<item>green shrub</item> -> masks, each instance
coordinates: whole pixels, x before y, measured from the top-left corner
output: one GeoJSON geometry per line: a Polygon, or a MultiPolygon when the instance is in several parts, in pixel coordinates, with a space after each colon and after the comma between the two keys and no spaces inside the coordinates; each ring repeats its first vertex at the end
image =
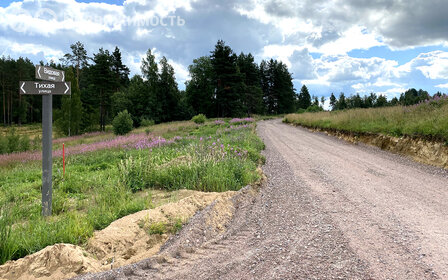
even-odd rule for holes
{"type": "Polygon", "coordinates": [[[133,121],[131,116],[126,109],[125,111],[120,112],[114,119],[112,123],[113,127],[114,134],[119,135],[124,135],[131,131],[133,127],[133,121]]]}
{"type": "Polygon", "coordinates": [[[20,137],[18,147],[18,151],[22,151],[21,152],[30,150],[31,145],[29,137],[26,135],[22,135],[24,136],[20,137]]]}
{"type": "Polygon", "coordinates": [[[154,120],[143,119],[142,118],[141,123],[140,125],[143,127],[146,127],[151,126],[155,124],[154,120]]]}
{"type": "Polygon", "coordinates": [[[32,150],[39,150],[42,145],[42,143],[40,135],[36,135],[32,141],[32,150]]]}
{"type": "Polygon", "coordinates": [[[199,114],[195,116],[192,119],[192,121],[196,123],[197,124],[201,124],[205,123],[206,119],[206,116],[203,114],[199,114]]]}
{"type": "Polygon", "coordinates": [[[0,135],[0,154],[4,154],[8,153],[8,142],[7,138],[0,135]]]}
{"type": "Polygon", "coordinates": [[[8,133],[7,137],[8,143],[8,152],[10,153],[18,151],[19,145],[20,136],[15,134],[15,128],[12,128],[8,133]]]}
{"type": "Polygon", "coordinates": [[[325,110],[321,107],[317,105],[313,105],[309,107],[308,107],[305,112],[320,112],[325,110]]]}

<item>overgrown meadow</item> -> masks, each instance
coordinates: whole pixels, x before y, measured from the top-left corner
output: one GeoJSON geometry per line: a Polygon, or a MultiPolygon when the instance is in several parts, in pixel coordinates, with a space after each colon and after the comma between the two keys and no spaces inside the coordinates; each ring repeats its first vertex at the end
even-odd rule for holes
{"type": "Polygon", "coordinates": [[[179,122],[157,125],[138,129],[127,135],[117,137],[107,133],[95,133],[79,136],[54,140],[53,193],[53,217],[41,218],[41,151],[33,151],[0,155],[0,264],[12,259],[18,259],[53,244],[62,242],[83,245],[95,230],[103,229],[116,219],[141,210],[155,207],[153,194],[161,190],[171,193],[176,190],[187,189],[211,192],[219,192],[238,189],[259,179],[256,168],[263,160],[260,152],[265,146],[255,133],[255,124],[253,119],[235,119],[231,120],[215,120],[199,125],[189,122],[179,122]],[[66,147],[66,175],[62,175],[61,146],[64,142],[66,147]]]}
{"type": "Polygon", "coordinates": [[[291,123],[314,128],[333,129],[343,131],[362,133],[379,133],[394,136],[413,136],[438,139],[448,143],[448,97],[444,96],[440,97],[436,96],[418,104],[410,106],[400,106],[364,109],[355,109],[327,112],[295,114],[285,115],[284,122],[291,123]]]}

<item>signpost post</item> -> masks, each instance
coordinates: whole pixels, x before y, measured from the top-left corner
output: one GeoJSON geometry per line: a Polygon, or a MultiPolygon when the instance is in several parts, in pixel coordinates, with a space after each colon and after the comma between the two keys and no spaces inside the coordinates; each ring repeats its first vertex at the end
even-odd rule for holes
{"type": "Polygon", "coordinates": [[[19,81],[20,94],[25,95],[42,95],[42,102],[43,106],[42,115],[42,216],[50,216],[52,213],[52,95],[71,95],[71,82],[65,82],[65,72],[48,67],[36,65],[36,79],[46,80],[48,81],[19,81]]]}

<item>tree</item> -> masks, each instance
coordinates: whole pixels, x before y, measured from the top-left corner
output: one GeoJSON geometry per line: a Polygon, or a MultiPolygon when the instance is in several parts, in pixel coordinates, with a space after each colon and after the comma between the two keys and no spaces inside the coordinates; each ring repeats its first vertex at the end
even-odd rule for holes
{"type": "Polygon", "coordinates": [[[121,112],[114,118],[112,123],[113,127],[114,134],[119,135],[124,135],[131,131],[133,127],[133,121],[131,115],[127,112],[129,111],[125,110],[121,112]]]}
{"type": "Polygon", "coordinates": [[[98,53],[94,55],[93,62],[94,60],[94,65],[90,66],[89,73],[90,82],[94,89],[90,93],[98,97],[93,99],[99,104],[100,128],[103,132],[107,122],[111,104],[111,98],[112,94],[116,89],[115,84],[110,82],[115,79],[115,74],[112,70],[113,58],[110,54],[108,50],[100,48],[98,53]]]}
{"type": "Polygon", "coordinates": [[[331,93],[330,100],[330,105],[332,108],[332,110],[337,110],[337,100],[334,94],[335,93],[331,93]]]}
{"type": "Polygon", "coordinates": [[[337,105],[337,109],[339,110],[343,110],[347,108],[347,104],[345,96],[345,94],[341,92],[341,93],[338,100],[337,105]]]}
{"type": "Polygon", "coordinates": [[[245,98],[244,102],[247,109],[247,114],[262,114],[264,110],[263,109],[263,92],[261,88],[260,79],[260,71],[258,66],[255,62],[252,54],[244,55],[246,54],[242,53],[237,58],[238,67],[243,78],[243,82],[245,86],[245,98]]]}
{"type": "Polygon", "coordinates": [[[315,106],[319,107],[317,106],[319,106],[319,101],[318,97],[313,95],[312,98],[312,104],[310,105],[315,106]]]}
{"type": "Polygon", "coordinates": [[[112,54],[112,72],[113,70],[115,76],[116,90],[117,92],[129,86],[129,75],[130,71],[128,67],[122,63],[122,56],[120,51],[118,47],[114,47],[116,48],[112,54]]]}
{"type": "Polygon", "coordinates": [[[61,109],[55,111],[55,126],[58,131],[63,134],[68,136],[81,134],[81,126],[83,111],[81,99],[81,94],[77,84],[76,78],[72,66],[66,70],[66,81],[70,81],[72,85],[72,92],[71,96],[63,96],[62,98],[61,109]]]}
{"type": "Polygon", "coordinates": [[[174,69],[167,61],[166,57],[162,57],[159,64],[160,64],[160,70],[161,68],[159,82],[157,93],[158,97],[158,106],[162,108],[162,113],[159,119],[164,122],[179,119],[178,110],[179,96],[179,92],[177,83],[175,79],[175,74],[174,69]]]}
{"type": "Polygon", "coordinates": [[[261,86],[263,93],[263,100],[265,105],[265,109],[268,114],[276,114],[289,113],[294,111],[295,95],[296,97],[292,81],[292,76],[289,72],[287,66],[281,62],[272,59],[268,62],[262,61],[260,65],[261,82],[261,86]]]}
{"type": "Polygon", "coordinates": [[[388,105],[388,103],[387,99],[385,95],[379,95],[376,101],[376,102],[375,106],[378,107],[383,107],[388,105]]]}
{"type": "Polygon", "coordinates": [[[191,107],[194,115],[200,114],[204,114],[208,117],[213,117],[217,115],[216,108],[215,88],[213,82],[213,68],[210,57],[204,56],[193,60],[193,64],[189,66],[189,71],[191,79],[186,84],[186,100],[191,107]]]}
{"type": "Polygon", "coordinates": [[[158,105],[162,102],[159,98],[158,92],[159,80],[158,66],[155,60],[155,57],[152,53],[150,49],[148,49],[146,57],[142,59],[141,71],[144,79],[144,82],[147,93],[145,94],[146,98],[145,104],[150,112],[151,117],[147,119],[152,119],[156,122],[161,122],[162,108],[158,105]]]}
{"type": "Polygon", "coordinates": [[[298,108],[302,109],[306,109],[311,106],[311,97],[307,88],[306,85],[303,85],[299,94],[298,99],[298,108]]]}
{"type": "Polygon", "coordinates": [[[236,62],[237,57],[229,46],[225,45],[224,41],[219,40],[215,46],[215,48],[211,56],[211,61],[213,68],[214,79],[213,80],[215,86],[217,113],[216,117],[232,117],[243,116],[247,112],[247,108],[245,108],[243,92],[244,88],[244,84],[236,62]]]}
{"type": "Polygon", "coordinates": [[[67,63],[71,63],[71,65],[75,67],[76,71],[76,75],[77,85],[79,89],[79,85],[80,75],[81,69],[88,66],[88,60],[90,59],[87,55],[87,51],[82,43],[78,41],[70,46],[72,53],[66,53],[64,56],[63,60],[67,63]]]}

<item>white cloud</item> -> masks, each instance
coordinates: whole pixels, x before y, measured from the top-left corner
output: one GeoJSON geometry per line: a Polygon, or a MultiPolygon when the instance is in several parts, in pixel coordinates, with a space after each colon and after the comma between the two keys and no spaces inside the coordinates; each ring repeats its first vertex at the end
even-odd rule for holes
{"type": "Polygon", "coordinates": [[[448,83],[444,84],[439,84],[434,87],[440,88],[447,89],[448,89],[448,83]]]}
{"type": "Polygon", "coordinates": [[[427,53],[422,53],[420,54],[409,62],[398,68],[400,75],[405,75],[417,70],[421,72],[426,78],[431,79],[448,79],[448,52],[440,51],[435,51],[427,53]]]}

